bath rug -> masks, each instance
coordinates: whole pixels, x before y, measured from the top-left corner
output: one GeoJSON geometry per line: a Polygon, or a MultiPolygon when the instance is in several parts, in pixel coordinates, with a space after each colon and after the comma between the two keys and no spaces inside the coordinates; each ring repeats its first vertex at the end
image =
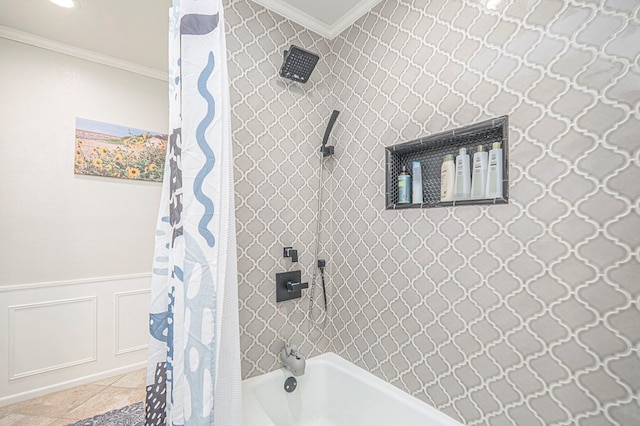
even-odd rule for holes
{"type": "Polygon", "coordinates": [[[143,403],[139,402],[125,407],[102,414],[68,425],[69,426],[144,426],[144,414],[143,403]]]}

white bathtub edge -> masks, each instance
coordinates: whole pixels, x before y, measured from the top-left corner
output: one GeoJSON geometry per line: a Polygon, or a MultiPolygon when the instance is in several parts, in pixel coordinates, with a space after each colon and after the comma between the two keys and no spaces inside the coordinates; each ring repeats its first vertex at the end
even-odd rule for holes
{"type": "MultiPolygon", "coordinates": [[[[442,424],[464,426],[446,414],[436,409],[427,403],[413,396],[399,388],[391,384],[349,361],[337,354],[332,352],[328,352],[311,358],[307,360],[307,371],[324,365],[329,368],[336,369],[340,372],[369,387],[375,388],[381,392],[385,397],[392,399],[412,410],[423,413],[431,418],[443,422],[442,424]]],[[[281,375],[283,381],[292,374],[284,368],[280,368],[271,372],[243,380],[243,388],[255,388],[266,382],[273,380],[275,375],[281,375]]]]}
{"type": "Polygon", "coordinates": [[[437,417],[443,417],[453,425],[465,426],[456,420],[425,402],[417,398],[351,362],[332,352],[328,352],[309,359],[307,363],[327,363],[342,370],[368,385],[378,388],[388,396],[394,399],[399,400],[417,410],[426,411],[437,417]]]}

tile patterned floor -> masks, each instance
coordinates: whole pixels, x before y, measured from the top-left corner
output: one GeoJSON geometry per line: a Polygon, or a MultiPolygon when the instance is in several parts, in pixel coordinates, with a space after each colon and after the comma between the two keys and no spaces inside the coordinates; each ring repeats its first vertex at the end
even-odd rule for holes
{"type": "Polygon", "coordinates": [[[74,423],[80,420],[123,407],[144,400],[145,391],[146,369],[141,369],[127,374],[110,377],[88,384],[25,401],[0,408],[0,426],[62,426],[74,423]]]}

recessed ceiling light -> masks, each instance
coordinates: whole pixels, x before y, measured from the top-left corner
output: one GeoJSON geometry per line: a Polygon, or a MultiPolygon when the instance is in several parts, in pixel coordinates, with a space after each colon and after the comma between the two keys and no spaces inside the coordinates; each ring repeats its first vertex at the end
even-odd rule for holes
{"type": "Polygon", "coordinates": [[[49,0],[53,3],[57,5],[62,7],[71,9],[80,7],[79,6],[79,4],[78,0],[49,0]]]}

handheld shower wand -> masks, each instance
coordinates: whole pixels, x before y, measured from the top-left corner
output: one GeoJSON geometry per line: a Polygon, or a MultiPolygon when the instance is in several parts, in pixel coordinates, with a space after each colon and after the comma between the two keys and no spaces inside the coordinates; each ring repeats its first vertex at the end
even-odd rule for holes
{"type": "Polygon", "coordinates": [[[323,138],[322,145],[320,149],[324,157],[329,156],[334,154],[334,146],[327,146],[328,139],[339,114],[340,111],[334,110],[331,116],[323,138]]]}

